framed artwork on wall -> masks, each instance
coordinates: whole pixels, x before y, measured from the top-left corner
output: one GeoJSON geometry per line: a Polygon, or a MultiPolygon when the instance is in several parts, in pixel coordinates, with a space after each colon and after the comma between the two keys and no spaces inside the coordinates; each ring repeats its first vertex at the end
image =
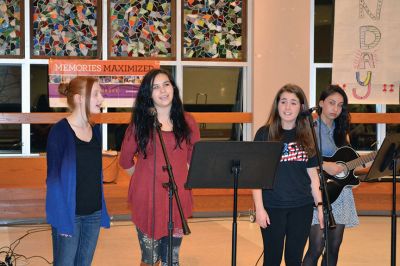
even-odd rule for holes
{"type": "Polygon", "coordinates": [[[246,0],[182,0],[182,60],[231,61],[246,61],[246,0]]]}
{"type": "Polygon", "coordinates": [[[132,1],[108,0],[108,38],[109,42],[108,49],[108,57],[114,59],[138,59],[175,60],[176,56],[176,39],[175,34],[176,23],[175,0],[156,0],[152,1],[144,0],[132,1]]]}
{"type": "Polygon", "coordinates": [[[23,0],[0,0],[0,58],[20,58],[24,57],[24,5],[23,0]]]}
{"type": "Polygon", "coordinates": [[[32,58],[68,57],[81,58],[101,58],[101,28],[101,1],[95,0],[31,0],[31,54],[32,58]]]}

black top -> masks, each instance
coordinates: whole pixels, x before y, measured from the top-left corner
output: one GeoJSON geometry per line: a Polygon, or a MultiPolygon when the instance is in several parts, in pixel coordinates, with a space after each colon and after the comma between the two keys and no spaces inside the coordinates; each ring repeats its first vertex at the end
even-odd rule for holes
{"type": "MultiPolygon", "coordinates": [[[[296,132],[295,128],[290,130],[283,130],[283,134],[282,139],[284,146],[280,162],[277,169],[275,182],[272,190],[264,190],[262,191],[264,207],[275,208],[284,208],[299,207],[314,203],[314,202],[311,192],[311,181],[306,168],[312,168],[317,166],[317,160],[316,156],[308,158],[306,151],[295,142],[296,132]]],[[[264,126],[257,131],[254,141],[268,141],[268,128],[264,126]]]]}
{"type": "Polygon", "coordinates": [[[89,142],[81,141],[75,134],[76,152],[76,215],[89,215],[96,211],[101,210],[102,206],[101,180],[102,158],[102,151],[101,145],[97,139],[93,136],[89,142]]]}

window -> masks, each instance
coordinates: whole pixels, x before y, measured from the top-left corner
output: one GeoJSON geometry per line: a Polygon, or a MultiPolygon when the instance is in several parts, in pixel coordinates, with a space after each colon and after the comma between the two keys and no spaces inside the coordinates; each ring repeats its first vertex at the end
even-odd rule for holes
{"type": "MultiPolygon", "coordinates": [[[[17,65],[4,65],[0,65],[0,112],[21,112],[21,66],[17,65]]],[[[0,153],[20,153],[22,148],[21,129],[21,125],[7,124],[0,124],[0,153]]]]}
{"type": "Polygon", "coordinates": [[[333,47],[333,32],[334,10],[332,4],[333,0],[315,0],[314,28],[314,62],[323,63],[332,63],[333,47]]]}
{"type": "MultiPolygon", "coordinates": [[[[49,107],[48,86],[48,65],[31,65],[31,105],[30,112],[52,112],[54,109],[49,107]]],[[[30,128],[31,132],[30,136],[31,138],[31,151],[35,153],[45,152],[46,148],[47,138],[51,125],[49,124],[31,124],[30,128]]]]}
{"type": "MultiPolygon", "coordinates": [[[[185,67],[183,73],[183,85],[184,89],[183,100],[185,110],[192,112],[238,112],[242,111],[242,69],[239,67],[185,67]]],[[[232,124],[200,124],[201,137],[205,139],[234,140],[241,140],[240,125],[232,124]]]]}
{"type": "MultiPolygon", "coordinates": [[[[386,132],[388,135],[394,133],[400,133],[400,125],[398,124],[387,124],[386,127],[386,132]]],[[[400,106],[398,105],[387,105],[386,108],[386,112],[389,113],[400,113],[400,106]]]]}

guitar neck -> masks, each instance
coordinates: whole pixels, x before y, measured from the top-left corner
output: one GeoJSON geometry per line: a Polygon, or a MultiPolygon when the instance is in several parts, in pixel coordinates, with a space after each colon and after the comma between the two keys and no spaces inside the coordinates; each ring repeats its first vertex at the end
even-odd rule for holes
{"type": "Polygon", "coordinates": [[[359,166],[367,163],[371,161],[373,161],[377,154],[377,152],[375,151],[365,155],[363,155],[359,157],[356,159],[350,161],[346,163],[346,168],[347,166],[348,170],[352,170],[359,166]]]}

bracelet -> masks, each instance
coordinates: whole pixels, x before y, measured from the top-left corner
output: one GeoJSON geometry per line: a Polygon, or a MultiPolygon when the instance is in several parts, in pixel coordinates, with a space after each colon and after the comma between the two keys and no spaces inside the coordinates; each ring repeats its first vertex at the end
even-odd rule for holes
{"type": "Polygon", "coordinates": [[[318,202],[315,206],[315,207],[322,206],[323,206],[323,202],[318,202]]]}

